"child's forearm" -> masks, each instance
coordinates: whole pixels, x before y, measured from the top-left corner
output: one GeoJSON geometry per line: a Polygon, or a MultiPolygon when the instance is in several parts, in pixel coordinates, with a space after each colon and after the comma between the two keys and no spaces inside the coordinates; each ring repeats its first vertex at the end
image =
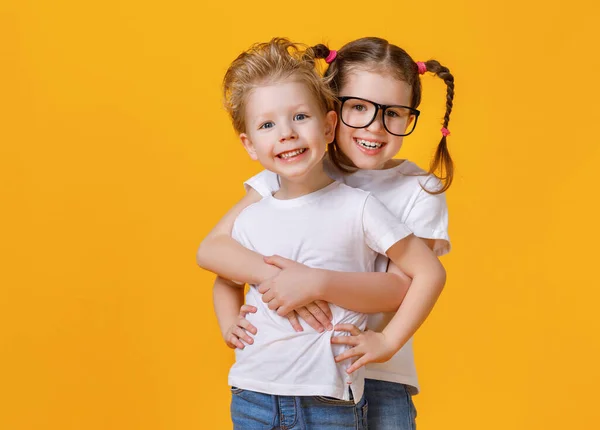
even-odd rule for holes
{"type": "Polygon", "coordinates": [[[225,338],[228,330],[236,321],[240,311],[240,309],[244,302],[244,289],[243,287],[221,277],[217,277],[213,287],[213,303],[218,322],[223,338],[225,338]]]}
{"type": "Polygon", "coordinates": [[[411,236],[403,240],[401,245],[395,244],[388,252],[388,257],[412,278],[412,283],[403,301],[395,315],[382,332],[388,338],[393,342],[395,347],[399,349],[410,339],[425,320],[433,308],[445,285],[446,274],[442,265],[429,248],[418,238],[411,236]]]}
{"type": "Polygon", "coordinates": [[[227,235],[219,234],[217,235],[209,235],[201,244],[197,253],[197,262],[199,266],[216,274],[225,278],[240,282],[251,284],[258,284],[276,275],[280,269],[265,263],[262,255],[248,249],[243,246],[227,235]]]}
{"type": "Polygon", "coordinates": [[[443,289],[443,280],[442,275],[430,274],[423,277],[416,276],[413,280],[410,288],[395,315],[382,332],[386,336],[393,340],[395,346],[398,350],[411,338],[426,319],[432,310],[437,300],[443,289]]]}
{"type": "Polygon", "coordinates": [[[320,299],[357,312],[369,313],[382,312],[389,312],[397,310],[401,304],[411,284],[411,279],[398,270],[393,273],[378,273],[374,272],[358,273],[324,271],[323,275],[324,279],[318,294],[320,299]]]}
{"type": "Polygon", "coordinates": [[[197,252],[196,258],[199,266],[228,279],[251,284],[257,284],[277,274],[280,270],[265,263],[261,255],[247,249],[230,237],[235,220],[240,213],[248,206],[260,200],[261,196],[255,190],[250,190],[219,222],[201,243],[197,252]]]}

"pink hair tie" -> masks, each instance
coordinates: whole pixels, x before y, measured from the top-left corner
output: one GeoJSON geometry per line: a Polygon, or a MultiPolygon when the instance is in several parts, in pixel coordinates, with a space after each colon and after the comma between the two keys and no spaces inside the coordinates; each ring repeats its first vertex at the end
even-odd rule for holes
{"type": "Polygon", "coordinates": [[[421,75],[427,72],[427,68],[426,63],[418,61],[420,62],[416,62],[416,63],[418,67],[418,71],[421,75]]]}
{"type": "Polygon", "coordinates": [[[337,56],[337,51],[335,50],[330,50],[329,54],[328,55],[325,60],[327,64],[328,63],[329,64],[333,62],[337,56]]]}
{"type": "Polygon", "coordinates": [[[446,128],[444,126],[441,130],[442,135],[445,137],[449,136],[451,134],[449,130],[446,128]]]}

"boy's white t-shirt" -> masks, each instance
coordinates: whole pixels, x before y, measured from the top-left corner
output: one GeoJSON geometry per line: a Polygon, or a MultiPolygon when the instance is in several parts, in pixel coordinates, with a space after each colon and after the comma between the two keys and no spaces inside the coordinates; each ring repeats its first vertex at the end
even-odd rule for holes
{"type": "MultiPolygon", "coordinates": [[[[426,239],[435,239],[434,251],[439,257],[450,251],[450,243],[448,233],[448,212],[444,193],[433,195],[426,192],[423,188],[433,191],[442,185],[434,175],[428,175],[415,164],[407,160],[392,168],[383,170],[359,170],[351,174],[340,172],[326,157],[325,170],[329,176],[352,187],[370,192],[388,208],[396,217],[396,222],[406,225],[416,236],[426,239]]],[[[413,340],[412,338],[386,363],[371,363],[366,366],[365,378],[407,384],[412,394],[418,394],[419,388],[413,350],[413,340]]],[[[265,170],[245,182],[246,188],[253,187],[261,196],[269,195],[279,189],[279,180],[275,173],[265,170]]],[[[381,331],[396,313],[387,313],[369,314],[367,326],[372,330],[381,331]]],[[[376,262],[376,271],[387,271],[388,257],[379,255],[376,262]]]]}
{"type": "MultiPolygon", "coordinates": [[[[264,255],[279,255],[314,268],[352,272],[374,271],[376,258],[394,244],[412,233],[369,192],[350,187],[336,181],[320,190],[294,199],[284,200],[276,199],[269,193],[260,201],[245,208],[235,220],[232,237],[246,247],[264,255]]],[[[327,396],[348,400],[350,387],[356,403],[361,399],[364,389],[364,372],[359,371],[347,376],[348,359],[343,363],[335,363],[334,358],[348,347],[330,344],[331,337],[345,332],[326,331],[319,333],[302,321],[304,332],[296,332],[288,320],[268,308],[255,286],[251,286],[246,296],[246,303],[257,307],[257,312],[248,314],[246,318],[258,329],[252,344],[236,350],[236,361],[229,372],[229,384],[240,388],[276,395],[298,395],[327,396]]],[[[367,315],[331,305],[333,324],[349,323],[365,329],[367,315]]]]}

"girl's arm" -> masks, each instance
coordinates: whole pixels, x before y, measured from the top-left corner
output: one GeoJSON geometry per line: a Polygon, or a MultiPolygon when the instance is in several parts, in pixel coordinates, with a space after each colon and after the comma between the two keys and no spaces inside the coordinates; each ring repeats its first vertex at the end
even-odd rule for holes
{"type": "Polygon", "coordinates": [[[336,357],[337,362],[353,357],[360,357],[346,370],[350,373],[370,362],[384,362],[390,359],[410,338],[425,320],[433,308],[444,287],[446,276],[445,270],[435,255],[422,240],[411,234],[388,249],[387,255],[398,267],[402,271],[412,278],[412,283],[400,307],[393,318],[381,333],[369,331],[362,333],[355,326],[347,324],[336,326],[335,330],[348,331],[353,335],[333,338],[331,343],[345,344],[353,347],[336,357]]]}
{"type": "Polygon", "coordinates": [[[280,271],[275,267],[265,263],[261,255],[244,247],[232,238],[231,234],[235,220],[245,208],[258,201],[262,198],[254,189],[250,189],[246,195],[235,205],[225,215],[211,231],[199,246],[196,256],[197,264],[203,268],[219,275],[224,278],[230,279],[251,284],[258,284],[276,275],[280,271]]]}
{"type": "MultiPolygon", "coordinates": [[[[408,278],[398,273],[349,273],[312,269],[298,263],[294,263],[305,269],[300,272],[289,273],[276,280],[276,284],[289,293],[298,292],[294,299],[290,300],[281,296],[279,305],[271,304],[268,296],[266,301],[273,310],[284,306],[285,314],[282,310],[281,315],[285,315],[294,309],[301,309],[298,313],[303,319],[311,318],[312,311],[308,311],[303,307],[318,300],[327,301],[360,312],[392,311],[398,309],[410,283],[408,278]]],[[[261,255],[244,247],[230,237],[236,217],[246,208],[262,198],[254,189],[250,188],[248,192],[219,222],[201,243],[196,255],[198,265],[225,278],[252,284],[263,284],[265,292],[271,288],[264,282],[278,275],[281,269],[273,264],[267,264],[261,255]]],[[[320,322],[323,318],[318,306],[310,308],[319,314],[315,316],[320,322]]]]}
{"type": "Polygon", "coordinates": [[[311,301],[322,300],[358,312],[368,313],[397,311],[411,283],[411,279],[398,268],[390,266],[387,273],[383,272],[340,272],[318,269],[312,269],[300,263],[278,256],[265,257],[265,261],[281,269],[280,273],[259,285],[258,291],[263,294],[263,301],[268,304],[270,309],[277,310],[279,315],[285,315],[291,310],[311,301]]]}

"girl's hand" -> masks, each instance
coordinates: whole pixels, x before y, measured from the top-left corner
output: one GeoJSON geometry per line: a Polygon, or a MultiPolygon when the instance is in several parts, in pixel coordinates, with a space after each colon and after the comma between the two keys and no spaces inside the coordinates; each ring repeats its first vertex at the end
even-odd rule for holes
{"type": "Polygon", "coordinates": [[[394,343],[382,333],[369,330],[363,332],[358,328],[351,324],[341,324],[335,326],[333,330],[349,332],[351,336],[336,336],[331,339],[331,343],[348,345],[352,347],[334,358],[337,363],[350,358],[358,357],[346,371],[350,374],[370,362],[376,362],[380,363],[388,360],[396,353],[398,349],[394,343]]]}
{"type": "Polygon", "coordinates": [[[293,328],[298,332],[302,332],[303,329],[299,321],[298,317],[302,318],[306,323],[318,332],[322,332],[325,330],[332,330],[333,328],[331,323],[332,315],[328,303],[323,301],[318,300],[307,305],[294,310],[286,315],[285,316],[289,321],[293,328]]]}
{"type": "Polygon", "coordinates": [[[243,305],[235,322],[227,331],[224,337],[226,343],[230,348],[235,349],[235,348],[244,349],[245,345],[242,341],[243,340],[248,344],[253,344],[253,338],[248,333],[248,332],[256,336],[257,330],[245,317],[249,313],[256,313],[257,309],[256,307],[249,305],[243,305]]]}
{"type": "Polygon", "coordinates": [[[281,316],[287,316],[296,331],[303,331],[298,320],[298,316],[305,320],[312,328],[321,332],[325,329],[332,330],[331,321],[333,317],[328,303],[317,299],[317,293],[323,280],[319,270],[310,268],[300,263],[278,256],[264,257],[265,262],[281,269],[277,275],[260,284],[257,289],[262,295],[262,301],[268,304],[269,309],[274,310],[281,316]]]}

